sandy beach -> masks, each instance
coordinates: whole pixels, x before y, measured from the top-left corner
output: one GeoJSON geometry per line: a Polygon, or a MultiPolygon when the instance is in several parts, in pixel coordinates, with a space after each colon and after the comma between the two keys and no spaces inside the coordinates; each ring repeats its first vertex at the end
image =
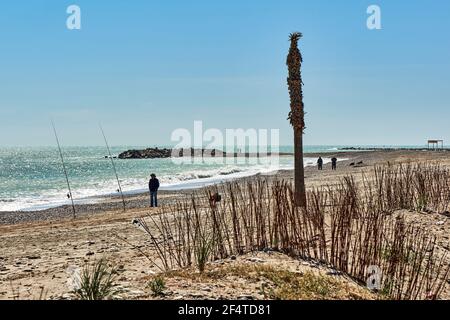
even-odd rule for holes
{"type": "MultiPolygon", "coordinates": [[[[122,298],[133,299],[148,299],[152,298],[147,287],[148,280],[159,271],[142,255],[141,250],[145,250],[150,256],[154,255],[149,239],[131,224],[132,219],[158,213],[158,209],[148,208],[148,194],[140,194],[127,197],[127,212],[122,212],[120,198],[106,198],[101,203],[77,206],[77,218],[72,220],[70,207],[62,207],[36,212],[0,212],[0,299],[71,299],[67,282],[69,277],[68,268],[81,266],[87,262],[106,257],[120,268],[118,281],[123,290],[122,298]]],[[[450,167],[450,152],[401,151],[339,152],[339,157],[349,159],[338,163],[338,171],[331,171],[330,165],[325,165],[323,172],[311,167],[305,170],[307,188],[336,184],[344,176],[353,175],[357,181],[364,172],[369,175],[374,165],[379,164],[406,162],[438,162],[446,167],[450,167]]],[[[244,277],[239,278],[234,288],[227,287],[226,279],[210,284],[207,279],[194,280],[178,275],[168,276],[167,285],[170,292],[165,298],[170,299],[240,298],[248,296],[255,299],[264,298],[256,288],[248,285],[250,280],[244,277]]],[[[284,268],[297,270],[306,268],[326,275],[335,274],[325,267],[316,266],[312,263],[286,257],[276,258],[268,253],[254,253],[236,259],[211,263],[211,268],[221,268],[230,264],[261,265],[273,267],[284,263],[284,268]]],[[[449,251],[450,216],[443,212],[406,212],[405,216],[411,223],[427,230],[437,237],[439,247],[443,250],[449,251]]],[[[192,192],[203,193],[201,189],[179,191],[161,192],[160,197],[161,206],[166,206],[183,197],[189,197],[192,192]]],[[[362,290],[342,275],[337,274],[331,277],[337,278],[348,286],[356,286],[355,290],[361,293],[361,298],[371,298],[371,294],[362,290]]],[[[268,176],[269,180],[293,180],[293,171],[280,171],[276,175],[268,176]]],[[[448,282],[442,293],[442,298],[450,299],[450,286],[448,282]]],[[[250,177],[242,180],[254,179],[259,177],[250,177]]],[[[331,156],[335,154],[322,154],[322,156],[331,156]]]]}

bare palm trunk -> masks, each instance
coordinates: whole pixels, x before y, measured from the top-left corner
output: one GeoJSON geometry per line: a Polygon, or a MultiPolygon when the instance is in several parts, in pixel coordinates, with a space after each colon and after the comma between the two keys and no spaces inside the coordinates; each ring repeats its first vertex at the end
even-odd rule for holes
{"type": "Polygon", "coordinates": [[[306,207],[306,195],[304,179],[304,171],[303,148],[303,132],[300,130],[294,130],[295,167],[295,186],[294,197],[296,206],[302,207],[306,207]]]}
{"type": "Polygon", "coordinates": [[[298,40],[302,37],[302,33],[294,33],[290,35],[290,48],[287,60],[287,64],[289,73],[288,80],[288,85],[290,97],[290,104],[291,110],[288,118],[294,130],[294,142],[295,164],[295,188],[294,195],[295,205],[301,207],[306,207],[306,196],[304,178],[303,147],[303,133],[305,128],[304,115],[304,110],[301,71],[302,57],[298,47],[298,40]]]}

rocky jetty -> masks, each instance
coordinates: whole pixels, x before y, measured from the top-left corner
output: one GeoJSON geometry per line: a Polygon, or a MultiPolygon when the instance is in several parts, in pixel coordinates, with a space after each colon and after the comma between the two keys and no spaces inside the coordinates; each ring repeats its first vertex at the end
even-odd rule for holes
{"type": "Polygon", "coordinates": [[[139,150],[128,150],[118,155],[118,159],[156,159],[160,158],[181,157],[223,157],[227,156],[232,157],[262,157],[274,155],[285,156],[290,156],[294,154],[290,153],[270,153],[264,154],[243,152],[227,153],[221,150],[217,149],[196,149],[192,148],[182,149],[169,149],[165,148],[161,149],[156,147],[157,148],[150,148],[139,150]]]}
{"type": "Polygon", "coordinates": [[[141,150],[129,150],[121,153],[118,156],[119,159],[148,159],[169,158],[173,156],[176,157],[190,156],[197,157],[205,157],[209,156],[211,157],[220,156],[224,156],[226,153],[219,150],[213,149],[192,149],[194,148],[186,149],[171,149],[163,148],[165,149],[153,148],[149,148],[141,150]]]}
{"type": "Polygon", "coordinates": [[[164,148],[165,149],[153,148],[146,148],[148,149],[140,150],[128,150],[119,154],[118,157],[120,159],[144,159],[163,158],[167,158],[171,157],[171,153],[172,151],[173,150],[164,148]]]}

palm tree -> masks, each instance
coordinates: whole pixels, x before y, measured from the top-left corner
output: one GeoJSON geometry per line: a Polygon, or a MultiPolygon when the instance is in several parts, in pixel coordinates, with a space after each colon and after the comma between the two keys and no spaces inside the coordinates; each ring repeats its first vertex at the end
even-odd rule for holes
{"type": "Polygon", "coordinates": [[[294,130],[294,142],[295,164],[295,186],[294,197],[296,206],[302,207],[306,207],[306,196],[304,178],[303,147],[303,135],[305,127],[304,118],[304,110],[302,86],[303,85],[301,73],[302,56],[298,48],[298,41],[302,36],[302,34],[298,32],[290,34],[290,49],[287,58],[287,63],[289,74],[287,81],[290,95],[290,104],[291,110],[288,118],[294,130]]]}

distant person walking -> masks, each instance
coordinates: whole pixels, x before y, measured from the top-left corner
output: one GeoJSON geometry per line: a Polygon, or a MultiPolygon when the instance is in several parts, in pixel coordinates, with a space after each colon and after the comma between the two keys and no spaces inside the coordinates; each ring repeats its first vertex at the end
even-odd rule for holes
{"type": "Polygon", "coordinates": [[[332,166],[332,170],[336,170],[337,168],[337,158],[335,157],[334,156],[331,160],[332,166]]]}
{"type": "Polygon", "coordinates": [[[158,207],[157,200],[157,193],[160,186],[159,180],[157,179],[155,174],[151,174],[151,178],[149,182],[150,200],[150,206],[153,207],[158,207]]]}
{"type": "Polygon", "coordinates": [[[323,160],[320,156],[318,160],[317,159],[318,170],[323,170],[323,160]]]}

